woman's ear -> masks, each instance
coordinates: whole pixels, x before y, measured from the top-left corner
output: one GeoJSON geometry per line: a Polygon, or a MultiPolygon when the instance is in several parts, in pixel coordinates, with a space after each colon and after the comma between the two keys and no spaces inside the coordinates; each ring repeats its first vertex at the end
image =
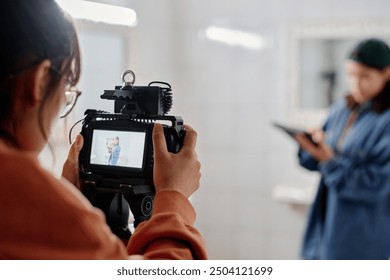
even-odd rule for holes
{"type": "Polygon", "coordinates": [[[48,74],[49,74],[51,64],[50,60],[45,59],[47,60],[44,60],[33,69],[31,73],[30,80],[30,84],[31,94],[30,99],[33,105],[39,104],[42,100],[46,91],[47,86],[50,78],[48,74]]]}
{"type": "Polygon", "coordinates": [[[386,67],[384,71],[385,71],[385,74],[388,80],[390,81],[390,66],[386,67]]]}

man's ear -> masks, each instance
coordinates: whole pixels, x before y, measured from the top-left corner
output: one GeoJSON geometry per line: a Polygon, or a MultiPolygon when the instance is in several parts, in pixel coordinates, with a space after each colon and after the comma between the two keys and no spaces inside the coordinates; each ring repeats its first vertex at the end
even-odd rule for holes
{"type": "Polygon", "coordinates": [[[30,80],[30,84],[31,94],[30,99],[33,105],[39,104],[41,102],[46,91],[47,86],[49,81],[49,75],[48,75],[50,68],[51,64],[50,60],[45,59],[47,60],[44,60],[33,69],[31,73],[30,80]]]}

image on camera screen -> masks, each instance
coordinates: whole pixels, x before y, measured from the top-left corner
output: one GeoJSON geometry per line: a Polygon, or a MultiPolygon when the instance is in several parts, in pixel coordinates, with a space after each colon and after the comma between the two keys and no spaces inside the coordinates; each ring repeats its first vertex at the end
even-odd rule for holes
{"type": "Polygon", "coordinates": [[[90,164],[124,167],[135,168],[142,168],[143,166],[144,151],[145,145],[146,132],[138,131],[125,131],[103,130],[94,129],[93,133],[90,160],[90,164]]]}

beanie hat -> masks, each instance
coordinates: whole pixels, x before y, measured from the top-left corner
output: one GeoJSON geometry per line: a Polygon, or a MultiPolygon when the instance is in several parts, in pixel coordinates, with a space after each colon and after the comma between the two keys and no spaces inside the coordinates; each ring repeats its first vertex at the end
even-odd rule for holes
{"type": "Polygon", "coordinates": [[[351,52],[348,58],[352,60],[374,68],[382,69],[385,67],[390,66],[390,49],[388,45],[383,41],[375,38],[364,40],[357,45],[351,52]]]}

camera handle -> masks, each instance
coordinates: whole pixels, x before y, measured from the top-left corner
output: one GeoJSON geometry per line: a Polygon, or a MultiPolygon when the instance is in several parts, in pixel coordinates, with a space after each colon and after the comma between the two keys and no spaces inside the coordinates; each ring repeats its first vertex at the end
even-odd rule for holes
{"type": "Polygon", "coordinates": [[[135,74],[134,72],[130,70],[127,70],[123,72],[121,77],[123,84],[123,88],[130,87],[128,86],[133,87],[133,86],[135,82],[135,74]],[[132,81],[126,81],[125,77],[128,73],[129,74],[132,76],[132,81]]]}
{"type": "Polygon", "coordinates": [[[122,239],[128,239],[131,237],[131,233],[128,227],[129,213],[129,206],[122,193],[117,193],[112,200],[109,207],[108,214],[108,223],[114,233],[122,239]]]}

